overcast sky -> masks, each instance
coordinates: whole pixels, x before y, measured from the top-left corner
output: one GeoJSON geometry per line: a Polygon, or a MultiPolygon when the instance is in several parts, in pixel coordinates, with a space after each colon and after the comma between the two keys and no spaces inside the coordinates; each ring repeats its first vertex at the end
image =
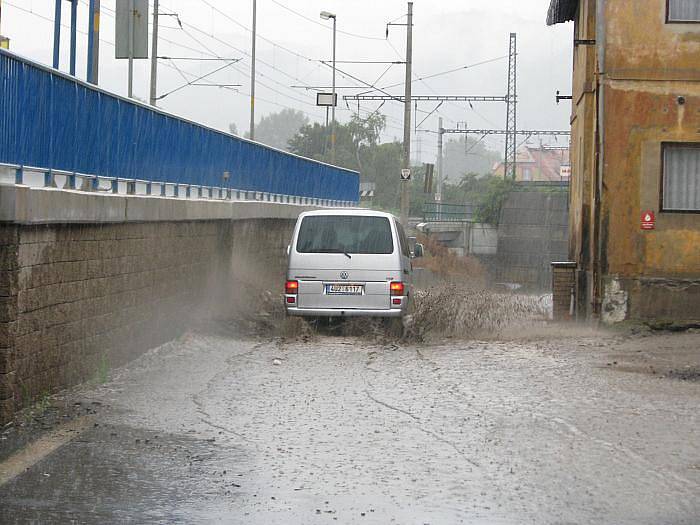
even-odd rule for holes
{"type": "MultiPolygon", "coordinates": [[[[570,103],[554,104],[556,90],[569,95],[571,83],[572,24],[547,27],[544,23],[549,0],[414,0],[414,73],[418,78],[485,61],[492,62],[413,83],[414,95],[504,95],[506,91],[508,41],[510,31],[518,34],[518,128],[569,129],[570,103]]],[[[393,61],[405,58],[405,27],[391,27],[388,40],[384,38],[387,21],[405,22],[406,2],[402,0],[258,0],[257,117],[288,107],[304,111],[311,120],[324,121],[325,111],[316,107],[314,91],[290,86],[330,86],[331,70],[318,61],[331,59],[332,22],[319,19],[320,10],[336,13],[339,32],[337,46],[337,60],[393,61]]],[[[252,0],[161,0],[161,12],[178,13],[185,29],[181,31],[173,17],[162,17],[159,55],[174,57],[208,57],[241,58],[239,62],[206,79],[224,84],[241,84],[237,91],[212,87],[187,87],[164,98],[160,104],[164,109],[225,131],[233,121],[241,132],[248,129],[252,0]]],[[[12,51],[50,65],[52,54],[54,0],[3,0],[1,33],[11,38],[12,51]]],[[[504,103],[445,103],[421,124],[420,129],[436,130],[438,115],[444,118],[444,127],[456,127],[458,122],[473,128],[502,128],[506,125],[504,103]]],[[[100,67],[100,87],[124,95],[127,89],[127,61],[114,59],[114,0],[102,0],[100,67]]],[[[400,84],[385,90],[393,94],[403,94],[404,65],[379,64],[338,64],[338,68],[369,84],[382,87],[400,84]]],[[[216,61],[159,61],[159,96],[185,84],[179,69],[190,80],[224,64],[216,61]]],[[[78,77],[85,79],[87,15],[88,0],[79,0],[78,77]]],[[[384,139],[402,138],[402,105],[389,101],[380,109],[389,119],[384,139]]],[[[134,94],[145,101],[148,97],[149,61],[136,60],[134,94]]],[[[436,134],[419,132],[414,140],[414,151],[421,149],[422,161],[430,162],[436,154],[436,134]]],[[[61,70],[68,70],[70,3],[64,1],[61,70]]],[[[339,96],[367,91],[362,83],[338,73],[339,96]]],[[[428,102],[419,104],[418,121],[422,120],[436,105],[428,102]]],[[[352,113],[341,99],[337,119],[346,121],[352,113]]],[[[378,103],[365,102],[360,105],[361,115],[376,110],[378,103]]],[[[494,149],[502,149],[503,139],[493,138],[487,144],[494,149]]],[[[350,108],[356,112],[358,103],[350,103],[350,108]]]]}

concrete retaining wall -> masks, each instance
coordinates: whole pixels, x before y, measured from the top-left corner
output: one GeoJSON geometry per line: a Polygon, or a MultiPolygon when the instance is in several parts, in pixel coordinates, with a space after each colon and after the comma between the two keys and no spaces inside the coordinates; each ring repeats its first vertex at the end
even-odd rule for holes
{"type": "Polygon", "coordinates": [[[0,225],[0,305],[0,419],[7,420],[16,410],[42,396],[61,388],[98,377],[108,368],[122,364],[148,349],[179,336],[193,321],[204,317],[229,315],[231,307],[252,300],[245,297],[254,278],[282,283],[285,248],[293,224],[291,220],[258,219],[235,221],[160,222],[123,224],[0,225]]]}
{"type": "MultiPolygon", "coordinates": [[[[254,305],[255,284],[272,289],[282,287],[286,250],[296,216],[306,207],[265,204],[233,209],[237,203],[196,202],[183,204],[206,216],[220,214],[226,217],[198,220],[160,220],[118,223],[98,220],[105,214],[104,208],[85,206],[81,213],[86,217],[93,208],[92,221],[67,223],[59,207],[39,209],[34,217],[44,217],[43,224],[33,224],[29,221],[0,222],[0,422],[8,421],[17,410],[56,390],[104,375],[108,369],[134,358],[148,349],[180,336],[196,319],[226,316],[239,305],[254,305]]],[[[166,199],[141,199],[153,216],[168,216],[175,204],[166,199]]],[[[27,214],[26,202],[46,198],[42,189],[14,202],[27,214]]],[[[86,195],[83,206],[95,199],[109,199],[106,204],[119,204],[121,197],[86,195]]],[[[72,200],[75,196],[53,193],[72,200]]]]}

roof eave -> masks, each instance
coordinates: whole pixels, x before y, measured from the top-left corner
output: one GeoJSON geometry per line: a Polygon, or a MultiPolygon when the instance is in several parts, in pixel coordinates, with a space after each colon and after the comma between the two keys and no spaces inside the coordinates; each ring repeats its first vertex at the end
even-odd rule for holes
{"type": "Polygon", "coordinates": [[[574,20],[578,9],[579,0],[551,0],[547,16],[547,25],[550,26],[561,23],[569,22],[574,20]]]}

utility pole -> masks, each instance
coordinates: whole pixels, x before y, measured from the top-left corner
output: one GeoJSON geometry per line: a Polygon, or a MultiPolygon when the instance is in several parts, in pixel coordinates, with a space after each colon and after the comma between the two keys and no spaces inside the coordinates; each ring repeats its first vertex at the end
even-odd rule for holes
{"type": "MultiPolygon", "coordinates": [[[[331,146],[331,164],[335,164],[336,158],[336,120],[335,122],[336,94],[336,23],[337,19],[336,14],[326,11],[320,11],[320,18],[324,20],[333,19],[332,55],[332,84],[331,105],[332,109],[330,138],[331,146]]],[[[328,108],[326,105],[326,130],[328,127],[328,108]]]]}
{"type": "Polygon", "coordinates": [[[61,21],[62,0],[55,0],[54,34],[53,51],[53,69],[59,69],[60,61],[60,43],[61,21]]]}
{"type": "Polygon", "coordinates": [[[510,33],[508,78],[507,95],[506,137],[504,165],[504,179],[509,177],[514,181],[516,177],[517,135],[517,61],[517,37],[516,33],[510,33]]]}
{"type": "Polygon", "coordinates": [[[100,9],[100,0],[90,0],[89,5],[89,20],[87,68],[87,82],[98,85],[99,55],[99,41],[100,9]]]}
{"type": "Polygon", "coordinates": [[[437,190],[436,194],[435,199],[438,203],[442,201],[443,180],[443,137],[444,133],[443,124],[443,118],[439,116],[438,127],[438,142],[437,165],[437,170],[438,174],[437,179],[437,190]]]}
{"type": "MultiPolygon", "coordinates": [[[[412,62],[412,39],[413,1],[408,1],[407,26],[406,68],[405,84],[404,107],[404,147],[403,170],[410,170],[411,132],[411,96],[412,62]]],[[[410,175],[408,179],[402,178],[400,183],[401,187],[401,207],[400,218],[403,225],[407,227],[410,207],[410,175]]]]}
{"type": "Polygon", "coordinates": [[[156,106],[157,96],[157,72],[158,50],[158,39],[159,17],[159,0],[154,0],[152,26],[152,53],[151,60],[150,83],[150,106],[156,106]]]}
{"type": "Polygon", "coordinates": [[[2,10],[2,0],[0,0],[0,48],[5,49],[9,49],[9,38],[2,36],[1,28],[2,10]]]}
{"type": "Polygon", "coordinates": [[[333,103],[331,109],[331,163],[335,165],[336,159],[336,118],[335,114],[336,110],[336,39],[336,26],[337,18],[334,14],[333,19],[333,41],[332,60],[333,64],[332,85],[332,101],[333,103]]]}
{"type": "Polygon", "coordinates": [[[78,0],[70,0],[71,4],[71,22],[70,45],[70,52],[69,71],[70,75],[75,76],[76,72],[76,56],[77,34],[77,14],[78,0]]]}
{"type": "Polygon", "coordinates": [[[133,98],[133,71],[134,49],[134,0],[128,0],[128,98],[133,98]]]}
{"type": "Polygon", "coordinates": [[[255,78],[256,56],[256,42],[257,0],[253,0],[252,9],[252,35],[251,58],[251,78],[250,107],[250,117],[249,136],[250,140],[255,140],[255,78]]]}

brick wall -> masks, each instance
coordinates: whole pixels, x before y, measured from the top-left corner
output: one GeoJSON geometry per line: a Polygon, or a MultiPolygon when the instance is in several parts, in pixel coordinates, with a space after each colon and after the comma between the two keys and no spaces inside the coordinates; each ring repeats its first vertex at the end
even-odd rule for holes
{"type": "Polygon", "coordinates": [[[15,411],[43,395],[80,382],[98,377],[101,370],[122,364],[149,349],[179,336],[193,320],[214,314],[225,315],[232,304],[246,304],[245,291],[234,286],[235,281],[257,279],[282,281],[285,249],[293,222],[288,220],[218,221],[50,225],[30,226],[0,225],[0,421],[7,421],[15,411]]]}
{"type": "Polygon", "coordinates": [[[553,303],[553,319],[556,321],[572,320],[572,293],[575,293],[575,287],[576,263],[570,262],[561,262],[557,263],[552,263],[552,281],[553,303]]]}
{"type": "Polygon", "coordinates": [[[17,265],[18,231],[17,226],[6,226],[0,225],[0,422],[4,421],[14,408],[13,392],[11,386],[14,382],[15,373],[11,365],[14,349],[13,345],[17,314],[17,278],[18,274],[17,265]]]}

